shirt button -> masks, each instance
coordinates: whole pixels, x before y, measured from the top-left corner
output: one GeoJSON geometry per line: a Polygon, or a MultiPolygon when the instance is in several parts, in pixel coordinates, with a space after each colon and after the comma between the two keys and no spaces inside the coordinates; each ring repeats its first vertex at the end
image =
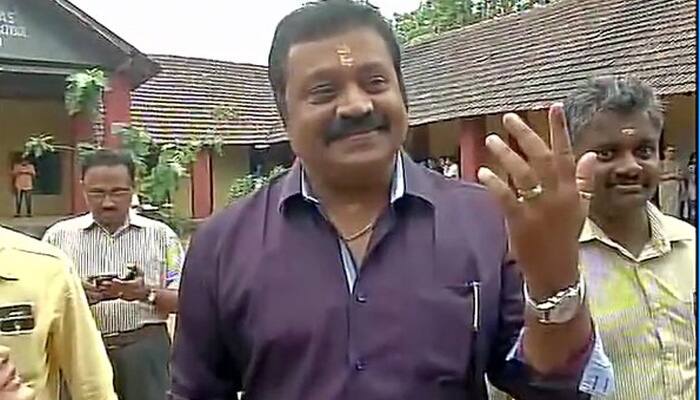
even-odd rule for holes
{"type": "Polygon", "coordinates": [[[355,369],[358,371],[363,371],[365,370],[367,366],[365,362],[361,360],[357,360],[355,364],[355,369]]]}
{"type": "Polygon", "coordinates": [[[363,293],[357,293],[356,296],[356,301],[360,303],[366,303],[367,301],[367,296],[363,293]]]}

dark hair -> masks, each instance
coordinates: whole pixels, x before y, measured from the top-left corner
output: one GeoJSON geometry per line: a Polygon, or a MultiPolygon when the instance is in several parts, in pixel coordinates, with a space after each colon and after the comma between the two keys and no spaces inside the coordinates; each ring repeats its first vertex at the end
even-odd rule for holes
{"type": "Polygon", "coordinates": [[[81,178],[84,178],[86,173],[90,168],[102,166],[112,167],[113,166],[122,166],[126,167],[131,181],[134,182],[135,178],[135,165],[130,155],[124,152],[107,149],[100,149],[86,155],[82,162],[82,173],[81,178]]]}
{"type": "Polygon", "coordinates": [[[640,111],[646,113],[654,126],[660,130],[663,128],[663,107],[651,87],[634,77],[599,77],[588,80],[567,97],[564,103],[564,107],[569,133],[574,143],[579,133],[591,122],[596,113],[607,111],[626,114],[640,111]]]}
{"type": "Polygon", "coordinates": [[[385,43],[392,57],[393,65],[397,75],[401,92],[404,102],[407,108],[407,101],[401,68],[401,49],[390,25],[375,8],[349,0],[326,0],[309,3],[294,11],[282,19],[277,26],[273,39],[268,60],[268,72],[270,82],[278,109],[282,118],[286,120],[286,105],[285,100],[287,59],[291,47],[297,43],[316,40],[325,37],[343,33],[354,28],[367,27],[376,31],[385,43]]]}

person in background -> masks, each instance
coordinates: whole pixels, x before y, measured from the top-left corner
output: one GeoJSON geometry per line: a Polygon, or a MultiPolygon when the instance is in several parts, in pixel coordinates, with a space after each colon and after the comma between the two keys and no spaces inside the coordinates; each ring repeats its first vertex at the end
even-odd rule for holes
{"type": "MultiPolygon", "coordinates": [[[[662,108],[652,88],[635,78],[604,77],[587,81],[566,99],[565,108],[575,156],[579,157],[589,151],[597,152],[590,215],[580,237],[582,266],[588,286],[587,294],[592,315],[614,368],[616,387],[610,398],[622,400],[639,399],[695,399],[696,381],[696,318],[694,308],[696,273],[696,232],[692,226],[670,215],[661,213],[650,201],[660,182],[679,182],[675,179],[663,181],[671,169],[662,167],[659,157],[659,147],[663,122],[662,108]]],[[[667,162],[675,160],[673,147],[666,147],[667,162]]]]}
{"type": "MultiPolygon", "coordinates": [[[[580,157],[591,150],[597,154],[590,212],[579,239],[581,246],[581,264],[587,284],[587,293],[592,315],[615,371],[615,390],[607,398],[615,400],[664,399],[695,400],[696,347],[694,300],[696,288],[695,228],[671,216],[663,214],[651,202],[662,176],[659,148],[663,118],[661,106],[652,89],[636,78],[602,77],[589,80],[577,88],[565,101],[566,116],[575,156],[580,157]]],[[[510,399],[505,394],[492,388],[491,400],[510,399]]]]}
{"type": "Polygon", "coordinates": [[[27,157],[22,157],[20,161],[13,165],[12,172],[13,185],[15,196],[15,216],[18,217],[21,215],[21,210],[22,202],[24,202],[26,209],[26,215],[31,218],[32,214],[32,195],[34,180],[37,174],[34,166],[27,157]]]}
{"type": "Polygon", "coordinates": [[[193,237],[183,272],[180,303],[172,361],[171,400],[230,399],[241,389],[250,399],[319,400],[457,400],[486,398],[484,375],[520,399],[571,400],[612,387],[611,372],[588,312],[578,265],[578,236],[586,215],[587,201],[578,190],[587,190],[594,154],[588,154],[577,166],[572,157],[560,103],[550,110],[552,149],[515,114],[506,114],[503,125],[516,137],[530,162],[513,153],[497,135],[488,136],[486,145],[520,190],[515,193],[489,169],[479,170],[479,179],[488,188],[442,177],[414,163],[402,149],[408,130],[408,111],[402,76],[399,44],[383,16],[373,8],[352,1],[331,0],[306,4],[283,19],[275,32],[269,58],[271,86],[297,160],[290,170],[254,194],[204,222],[193,237]]]}
{"type": "Polygon", "coordinates": [[[8,399],[19,400],[25,385],[33,391],[37,400],[58,400],[61,374],[66,381],[68,391],[75,400],[116,400],[113,384],[113,373],[105,349],[91,313],[79,279],[71,271],[71,265],[66,256],[52,246],[11,230],[0,227],[0,322],[0,356],[4,361],[0,363],[0,375],[9,373],[7,366],[8,355],[15,367],[19,380],[10,386],[0,384],[0,400],[8,399]]]}
{"type": "Polygon", "coordinates": [[[686,220],[693,225],[697,225],[697,163],[696,152],[691,153],[685,173],[684,180],[683,194],[684,200],[684,216],[686,220]]]}
{"type": "Polygon", "coordinates": [[[444,157],[444,176],[450,179],[459,179],[459,165],[450,157],[444,157]]]}
{"type": "Polygon", "coordinates": [[[684,178],[679,164],[676,157],[676,149],[675,145],[670,144],[665,147],[663,153],[664,157],[660,164],[661,170],[660,182],[658,186],[659,194],[659,202],[660,210],[664,213],[676,217],[680,217],[680,205],[681,183],[684,178]]]}
{"type": "Polygon", "coordinates": [[[442,170],[441,169],[438,163],[434,158],[430,157],[428,157],[422,163],[424,167],[432,171],[442,170]]]}
{"type": "Polygon", "coordinates": [[[431,157],[430,159],[429,157],[429,165],[431,170],[437,172],[441,174],[443,173],[443,170],[441,160],[436,159],[431,157]]]}
{"type": "Polygon", "coordinates": [[[98,150],[85,158],[82,168],[82,181],[85,197],[90,213],[59,222],[47,230],[43,239],[65,251],[74,262],[108,350],[109,356],[115,371],[115,388],[121,400],[163,400],[168,386],[168,365],[170,350],[170,339],[166,324],[169,314],[177,312],[179,276],[183,254],[181,242],[173,230],[163,223],[136,214],[130,207],[134,189],[135,165],[127,154],[110,150],[98,150]]]}

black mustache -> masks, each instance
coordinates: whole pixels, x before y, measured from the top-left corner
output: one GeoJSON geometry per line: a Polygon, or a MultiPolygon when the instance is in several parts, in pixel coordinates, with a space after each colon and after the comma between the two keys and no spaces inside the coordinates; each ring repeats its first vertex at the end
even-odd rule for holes
{"type": "Polygon", "coordinates": [[[325,134],[326,143],[328,143],[348,137],[358,133],[367,132],[388,126],[387,118],[377,113],[373,112],[360,117],[354,118],[347,118],[339,117],[334,120],[328,128],[325,134]]]}

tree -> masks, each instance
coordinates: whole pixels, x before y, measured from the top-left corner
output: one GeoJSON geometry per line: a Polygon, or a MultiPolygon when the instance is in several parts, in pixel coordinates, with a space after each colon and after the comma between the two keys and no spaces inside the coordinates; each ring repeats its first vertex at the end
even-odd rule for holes
{"type": "Polygon", "coordinates": [[[538,6],[548,4],[555,0],[423,0],[417,10],[403,14],[394,14],[394,27],[398,37],[402,44],[414,44],[439,34],[491,18],[525,10],[538,6]]]}
{"type": "MultiPolygon", "coordinates": [[[[115,133],[121,140],[121,149],[130,155],[136,166],[136,182],[138,195],[150,205],[158,208],[157,216],[176,230],[181,231],[185,218],[176,215],[172,209],[171,198],[184,178],[189,177],[189,169],[196,160],[197,153],[206,148],[211,148],[221,156],[223,140],[221,135],[215,127],[210,134],[201,139],[194,139],[169,143],[156,143],[146,130],[128,126],[115,133]]],[[[76,73],[68,77],[65,95],[66,101],[66,109],[69,115],[83,114],[92,122],[100,113],[100,106],[107,79],[103,71],[96,69],[76,73]]],[[[76,146],[55,143],[53,135],[46,133],[39,133],[30,136],[24,145],[24,156],[40,157],[45,153],[52,153],[58,151],[67,151],[76,154],[81,161],[86,155],[101,148],[101,143],[80,142],[76,146]]],[[[238,119],[238,114],[234,106],[220,105],[211,109],[212,117],[219,123],[238,119]]]]}
{"type": "Polygon", "coordinates": [[[92,120],[99,112],[99,107],[102,97],[103,92],[107,84],[107,78],[103,71],[99,69],[92,69],[84,71],[78,72],[68,77],[66,81],[67,85],[65,93],[65,97],[66,109],[71,117],[79,113],[85,113],[88,118],[92,120]]]}

